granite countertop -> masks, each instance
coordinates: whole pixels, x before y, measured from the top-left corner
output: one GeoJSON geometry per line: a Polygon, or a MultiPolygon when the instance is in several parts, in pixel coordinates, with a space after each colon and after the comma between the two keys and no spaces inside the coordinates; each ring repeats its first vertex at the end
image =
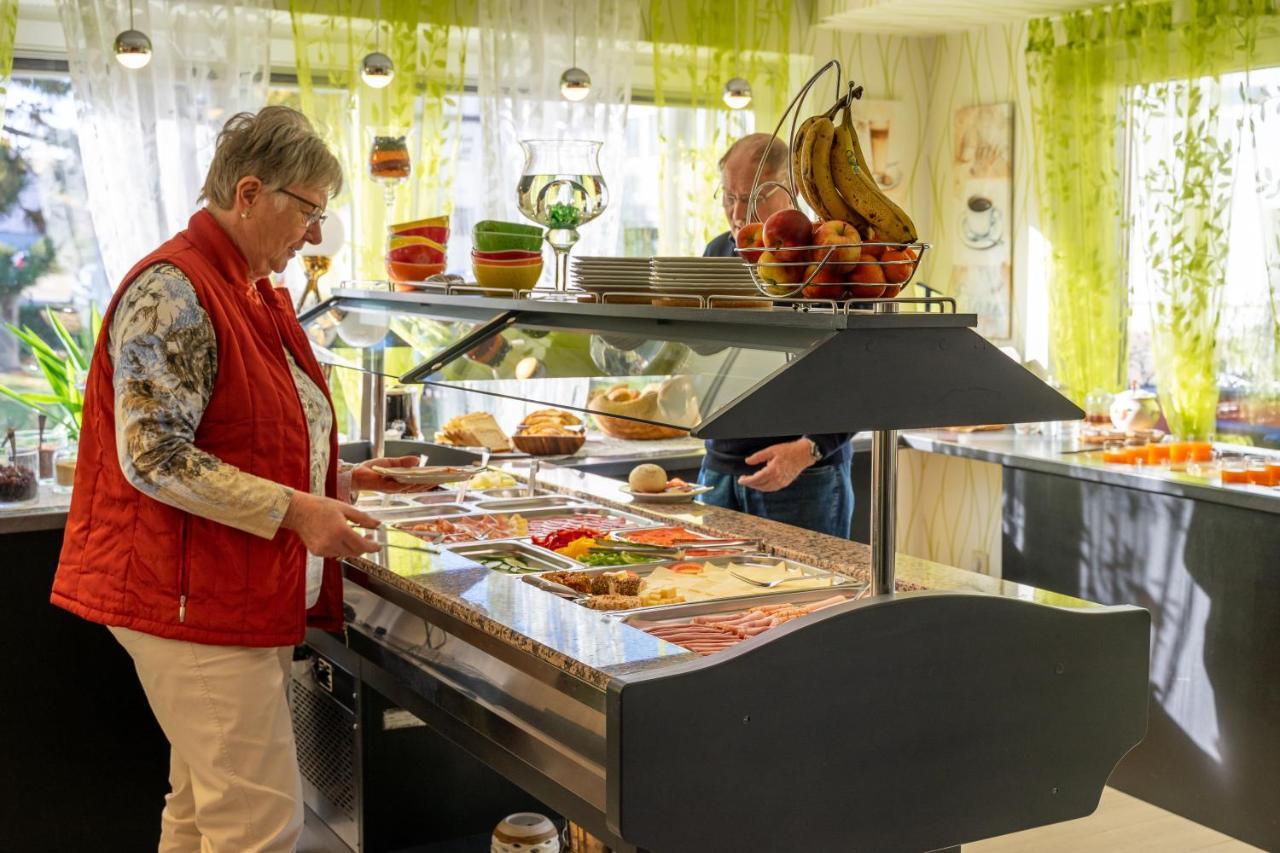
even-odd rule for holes
{"type": "Polygon", "coordinates": [[[64,527],[71,497],[70,493],[55,492],[50,485],[41,484],[36,500],[18,503],[0,503],[0,535],[14,533],[60,529],[64,527]]]}
{"type": "MultiPolygon", "coordinates": [[[[531,654],[603,691],[612,677],[696,659],[695,654],[659,640],[608,615],[551,595],[514,576],[480,567],[444,551],[438,554],[389,546],[365,559],[351,560],[353,568],[389,584],[483,632],[531,654]]],[[[618,481],[566,468],[543,468],[538,485],[668,523],[702,527],[715,534],[763,540],[767,552],[868,580],[870,555],[869,546],[702,504],[660,505],[634,503],[621,489],[618,481]]],[[[984,592],[1064,606],[1091,606],[1079,600],[899,554],[896,564],[899,590],[923,589],[984,592]]],[[[386,533],[388,543],[412,546],[417,542],[410,534],[386,533]]]]}
{"type": "MultiPolygon", "coordinates": [[[[1083,445],[1073,441],[1057,440],[1035,435],[1018,435],[1011,428],[996,432],[959,433],[945,430],[904,431],[900,434],[902,442],[913,449],[997,463],[1009,467],[1065,476],[1090,481],[1280,514],[1280,488],[1251,485],[1220,486],[1215,472],[1203,476],[1165,469],[1103,463],[1100,451],[1085,450],[1083,445]]],[[[1222,446],[1227,448],[1274,457],[1280,456],[1277,452],[1222,446]]]]}

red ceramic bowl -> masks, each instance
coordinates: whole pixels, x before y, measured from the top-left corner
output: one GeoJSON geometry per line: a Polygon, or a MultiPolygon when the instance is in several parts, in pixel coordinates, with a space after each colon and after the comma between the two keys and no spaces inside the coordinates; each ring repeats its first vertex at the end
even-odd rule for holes
{"type": "Polygon", "coordinates": [[[522,261],[528,261],[534,258],[542,258],[541,252],[537,252],[518,250],[512,250],[485,252],[472,249],[472,256],[473,260],[485,262],[522,261]]]}
{"type": "Polygon", "coordinates": [[[395,283],[420,282],[431,276],[443,273],[446,266],[444,262],[434,263],[416,263],[400,261],[387,257],[386,262],[386,267],[389,278],[395,283]]]}
{"type": "Polygon", "coordinates": [[[445,253],[437,249],[423,245],[414,245],[389,250],[386,256],[388,260],[404,263],[417,264],[445,264],[445,253]]]}
{"type": "Polygon", "coordinates": [[[433,240],[441,244],[446,244],[449,238],[450,230],[448,226],[424,226],[397,228],[393,226],[389,231],[389,236],[418,236],[433,240]]]}
{"type": "Polygon", "coordinates": [[[540,265],[543,261],[541,254],[535,254],[529,257],[513,260],[493,260],[477,257],[473,255],[473,264],[481,264],[486,266],[503,267],[518,267],[540,265]]]}

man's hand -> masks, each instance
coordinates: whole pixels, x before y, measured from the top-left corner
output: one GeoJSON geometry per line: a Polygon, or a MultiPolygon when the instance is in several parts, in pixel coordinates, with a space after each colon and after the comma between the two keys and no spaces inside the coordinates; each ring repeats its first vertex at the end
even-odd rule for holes
{"type": "Polygon", "coordinates": [[[420,463],[419,456],[409,456],[376,458],[361,463],[351,470],[352,481],[351,486],[354,491],[374,491],[387,493],[408,492],[420,492],[435,488],[433,485],[401,483],[377,473],[372,467],[395,468],[399,467],[410,468],[417,467],[420,463]]]}
{"type": "Polygon", "coordinates": [[[811,443],[809,439],[803,437],[798,440],[776,444],[761,449],[744,460],[747,465],[764,465],[761,469],[752,474],[738,477],[738,482],[743,486],[764,492],[774,492],[786,488],[807,468],[815,462],[810,451],[811,443]]]}
{"type": "Polygon", "coordinates": [[[292,530],[300,537],[309,552],[322,557],[339,559],[378,551],[380,546],[369,538],[360,535],[349,525],[349,521],[368,529],[377,529],[381,522],[343,502],[295,490],[281,527],[292,530]]]}

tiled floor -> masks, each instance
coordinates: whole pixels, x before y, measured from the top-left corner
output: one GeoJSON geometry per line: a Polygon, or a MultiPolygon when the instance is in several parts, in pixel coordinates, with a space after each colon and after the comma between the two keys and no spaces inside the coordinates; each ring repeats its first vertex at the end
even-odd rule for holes
{"type": "MultiPolygon", "coordinates": [[[[963,846],[963,853],[1201,853],[1247,853],[1257,849],[1115,790],[1107,788],[1096,813],[1086,818],[963,846]]],[[[309,811],[307,826],[297,853],[351,853],[320,825],[309,811]]],[[[475,845],[475,853],[483,853],[489,848],[482,841],[475,845]]],[[[456,853],[471,853],[463,846],[456,849],[456,853]]]]}

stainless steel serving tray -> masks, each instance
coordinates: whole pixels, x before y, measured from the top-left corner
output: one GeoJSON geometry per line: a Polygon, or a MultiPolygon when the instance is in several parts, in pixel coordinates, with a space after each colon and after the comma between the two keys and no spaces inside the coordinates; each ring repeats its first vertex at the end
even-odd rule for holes
{"type": "Polygon", "coordinates": [[[458,504],[454,502],[432,506],[418,506],[393,510],[381,511],[372,514],[390,524],[397,524],[405,522],[429,520],[443,518],[454,518],[464,515],[475,514],[474,508],[469,504],[458,504]]]}
{"type": "MultiPolygon", "coordinates": [[[[441,542],[430,535],[404,529],[400,525],[421,521],[444,519],[455,521],[470,518],[519,515],[527,521],[551,517],[571,517],[589,514],[605,515],[618,518],[631,527],[655,524],[646,519],[612,508],[578,504],[568,506],[522,511],[478,511],[469,506],[420,507],[381,515],[382,520],[401,530],[440,545],[453,544],[441,542]]],[[[463,543],[503,541],[517,538],[526,539],[530,537],[515,537],[508,534],[496,539],[464,539],[459,541],[463,543]]]]}
{"type": "Polygon", "coordinates": [[[477,510],[507,513],[518,512],[522,514],[530,510],[555,508],[578,505],[590,505],[580,499],[567,496],[550,495],[511,498],[489,499],[475,501],[474,505],[477,510]]]}
{"type": "MultiPolygon", "coordinates": [[[[444,491],[431,492],[410,497],[410,506],[430,506],[456,503],[458,499],[458,493],[452,490],[444,491]]],[[[468,502],[471,497],[470,493],[467,497],[468,502]]]]}
{"type": "MultiPolygon", "coordinates": [[[[784,558],[765,554],[739,554],[721,557],[701,557],[690,560],[665,560],[646,563],[605,567],[594,567],[577,564],[571,570],[593,576],[627,569],[644,579],[656,569],[688,562],[707,563],[720,567],[761,565],[771,567],[781,563],[789,570],[797,571],[809,577],[829,579],[829,585],[810,590],[788,590],[784,585],[772,588],[759,588],[758,592],[701,601],[651,605],[632,609],[600,612],[613,617],[621,617],[633,614],[652,614],[677,608],[712,603],[720,604],[749,602],[767,598],[770,603],[777,601],[779,597],[804,592],[823,593],[818,600],[837,591],[850,590],[859,594],[868,584],[845,575],[784,558]]],[[[539,574],[526,574],[521,577],[526,582],[545,590],[548,582],[539,574]]],[[[581,605],[588,595],[584,594],[575,601],[581,605]]]]}
{"type": "MultiPolygon", "coordinates": [[[[479,499],[525,498],[530,496],[527,486],[510,487],[475,491],[468,491],[468,497],[479,499]]],[[[538,488],[534,490],[534,496],[553,494],[551,490],[538,488]]]]}
{"type": "Polygon", "coordinates": [[[412,499],[406,496],[381,493],[371,493],[360,497],[354,504],[356,508],[368,513],[400,510],[414,507],[415,503],[412,499]]]}
{"type": "MultiPolygon", "coordinates": [[[[629,612],[621,618],[622,622],[636,628],[668,626],[688,624],[696,616],[729,614],[742,612],[751,608],[750,601],[759,596],[752,596],[745,599],[716,599],[698,602],[672,605],[629,612]]],[[[778,593],[769,596],[768,604],[795,604],[800,605],[820,601],[837,594],[844,596],[850,601],[855,600],[866,594],[868,585],[859,581],[834,587],[778,593]]]]}
{"type": "MultiPolygon", "coordinates": [[[[441,547],[456,554],[483,564],[483,558],[489,556],[517,556],[531,563],[546,567],[534,571],[554,571],[573,570],[577,564],[572,560],[523,540],[515,539],[505,540],[484,540],[465,543],[452,543],[441,547]]],[[[512,572],[491,567],[491,569],[509,574],[529,575],[527,572],[512,572]]]]}
{"type": "MultiPolygon", "coordinates": [[[[618,518],[626,522],[628,527],[648,527],[661,526],[662,523],[610,507],[590,504],[584,501],[580,501],[569,506],[523,511],[518,513],[528,520],[551,517],[595,514],[618,518]]],[[[502,514],[512,514],[508,512],[502,514]]]]}
{"type": "MultiPolygon", "coordinates": [[[[679,528],[692,531],[705,536],[709,539],[723,538],[701,533],[683,524],[659,523],[648,527],[628,527],[610,531],[607,537],[610,541],[626,544],[644,544],[631,542],[623,537],[627,533],[636,531],[666,528],[679,528]]],[[[695,542],[689,543],[683,547],[687,549],[697,549],[702,547],[729,552],[756,553],[760,552],[760,540],[753,539],[752,544],[737,546],[720,546],[712,545],[702,546],[695,542]]]]}

